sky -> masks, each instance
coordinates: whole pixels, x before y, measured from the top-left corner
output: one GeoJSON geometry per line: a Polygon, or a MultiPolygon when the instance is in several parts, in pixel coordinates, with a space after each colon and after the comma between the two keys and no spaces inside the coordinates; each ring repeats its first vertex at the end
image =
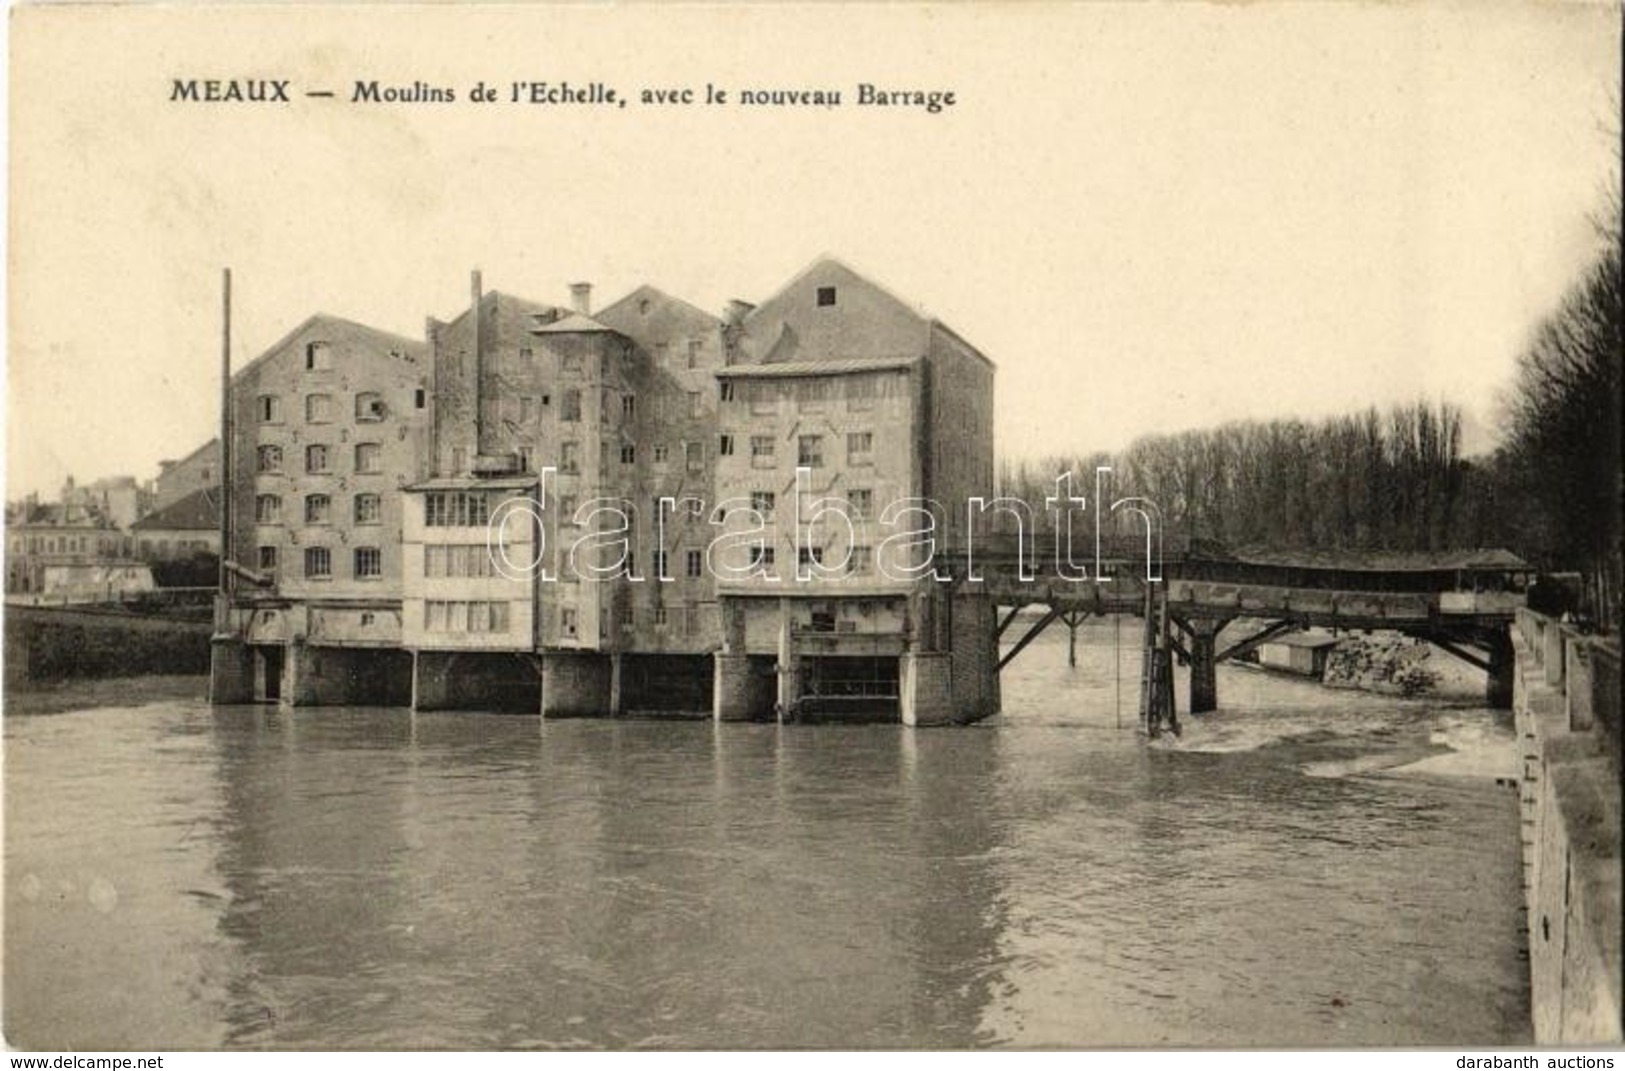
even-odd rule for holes
{"type": "Polygon", "coordinates": [[[1142,434],[1282,416],[1314,417],[1421,397],[1463,405],[1476,447],[1493,441],[1497,399],[1533,326],[1585,266],[1597,243],[1594,220],[1618,174],[1619,9],[1599,4],[1151,4],[742,7],[612,6],[130,9],[82,6],[14,11],[11,32],[7,497],[125,472],[144,479],[209,438],[217,427],[221,267],[234,269],[234,366],[240,367],[317,310],[420,338],[426,316],[452,317],[467,302],[469,270],[480,268],[486,287],[564,305],[571,281],[592,281],[599,306],[646,282],[716,312],[732,297],[760,302],[820,254],[831,254],[952,326],[996,362],[998,451],[1016,458],[1121,447],[1142,434]],[[605,109],[469,103],[467,89],[479,81],[601,81],[634,96],[642,88],[836,88],[841,109],[641,106],[605,109]],[[277,107],[169,102],[176,78],[288,78],[295,99],[277,107]],[[941,112],[856,106],[856,85],[954,90],[957,103],[941,112]],[[453,105],[350,104],[355,81],[453,87],[453,105]]]}

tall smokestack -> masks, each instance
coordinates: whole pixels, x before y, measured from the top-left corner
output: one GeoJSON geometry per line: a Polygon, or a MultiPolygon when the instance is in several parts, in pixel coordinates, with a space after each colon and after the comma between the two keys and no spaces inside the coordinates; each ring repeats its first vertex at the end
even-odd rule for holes
{"type": "Polygon", "coordinates": [[[471,298],[473,314],[474,384],[473,392],[475,440],[473,453],[476,457],[482,452],[484,438],[482,397],[484,374],[484,360],[482,302],[482,282],[480,270],[474,269],[471,274],[471,298]]]}
{"type": "Polygon", "coordinates": [[[592,284],[588,282],[577,282],[570,285],[570,290],[572,305],[575,312],[583,316],[591,316],[591,300],[592,284]]]}
{"type": "Polygon", "coordinates": [[[232,559],[231,520],[232,432],[230,382],[231,331],[231,270],[224,267],[222,275],[222,339],[220,373],[220,443],[221,465],[218,514],[220,529],[220,544],[218,585],[222,600],[222,608],[218,623],[224,624],[226,611],[225,600],[230,590],[230,572],[227,564],[232,559]]]}

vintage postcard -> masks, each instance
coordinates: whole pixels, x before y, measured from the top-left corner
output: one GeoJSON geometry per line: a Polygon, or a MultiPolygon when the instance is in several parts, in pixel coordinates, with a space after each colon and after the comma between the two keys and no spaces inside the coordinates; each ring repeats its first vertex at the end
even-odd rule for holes
{"type": "Polygon", "coordinates": [[[1620,1044],[1620,7],[1599,2],[1166,4],[17,4],[10,13],[4,672],[4,1040],[31,1052],[228,1050],[1367,1049],[1521,1050],[1620,1044]]]}

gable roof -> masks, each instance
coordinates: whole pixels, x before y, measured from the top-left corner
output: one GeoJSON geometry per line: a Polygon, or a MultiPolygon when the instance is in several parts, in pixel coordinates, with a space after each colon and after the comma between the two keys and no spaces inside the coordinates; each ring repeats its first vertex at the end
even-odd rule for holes
{"type": "Polygon", "coordinates": [[[650,284],[642,284],[626,295],[600,309],[595,318],[602,321],[614,318],[622,314],[622,306],[627,306],[636,301],[646,300],[664,303],[692,316],[701,317],[716,326],[721,326],[722,320],[718,317],[683,299],[669,294],[650,284]]]}
{"type": "Polygon", "coordinates": [[[213,530],[219,528],[219,510],[217,498],[217,488],[206,488],[190,493],[167,506],[135,521],[131,526],[131,530],[213,530]]]}
{"type": "Polygon", "coordinates": [[[268,347],[246,365],[232,373],[233,383],[246,376],[260,365],[286,349],[292,341],[311,329],[319,326],[327,329],[329,334],[336,332],[366,337],[414,359],[426,357],[429,351],[425,342],[412,339],[340,317],[318,312],[307,318],[268,347]]]}

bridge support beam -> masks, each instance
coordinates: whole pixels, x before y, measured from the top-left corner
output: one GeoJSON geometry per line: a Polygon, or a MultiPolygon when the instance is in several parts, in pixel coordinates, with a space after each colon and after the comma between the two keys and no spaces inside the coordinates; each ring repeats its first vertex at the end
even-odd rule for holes
{"type": "Polygon", "coordinates": [[[1189,711],[1193,714],[1209,713],[1217,709],[1217,638],[1225,623],[1221,620],[1199,618],[1189,621],[1190,646],[1189,711]]]}
{"type": "Polygon", "coordinates": [[[1515,664],[1513,647],[1509,633],[1505,630],[1496,630],[1488,634],[1489,665],[1486,681],[1486,704],[1493,709],[1511,709],[1513,702],[1515,664]]]}

